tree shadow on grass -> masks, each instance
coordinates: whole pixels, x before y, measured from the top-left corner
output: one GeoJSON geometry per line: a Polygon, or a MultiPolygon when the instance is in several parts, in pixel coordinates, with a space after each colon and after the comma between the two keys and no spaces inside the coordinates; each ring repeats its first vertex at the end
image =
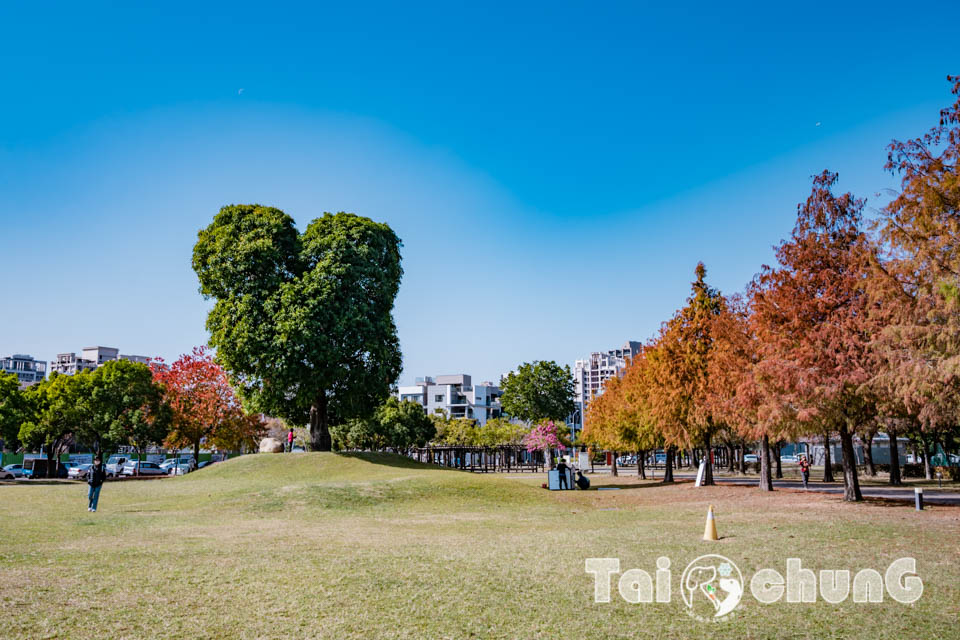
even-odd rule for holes
{"type": "Polygon", "coordinates": [[[624,490],[659,488],[663,488],[685,484],[689,484],[693,481],[685,480],[678,480],[668,483],[664,483],[661,481],[645,481],[641,484],[607,484],[592,486],[589,490],[617,489],[624,490]]]}
{"type": "Polygon", "coordinates": [[[420,462],[399,454],[383,452],[335,452],[337,456],[358,460],[369,463],[398,468],[422,470],[441,470],[458,471],[458,469],[432,464],[420,462]]]}

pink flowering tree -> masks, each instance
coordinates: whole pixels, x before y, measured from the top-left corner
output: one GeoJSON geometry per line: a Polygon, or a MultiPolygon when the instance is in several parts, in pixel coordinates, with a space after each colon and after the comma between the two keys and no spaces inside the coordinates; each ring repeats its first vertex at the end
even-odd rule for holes
{"type": "Polygon", "coordinates": [[[537,424],[525,437],[523,442],[528,452],[540,451],[544,451],[550,468],[554,468],[553,456],[551,455],[551,451],[556,448],[563,449],[564,447],[558,434],[556,425],[553,420],[537,424]]]}

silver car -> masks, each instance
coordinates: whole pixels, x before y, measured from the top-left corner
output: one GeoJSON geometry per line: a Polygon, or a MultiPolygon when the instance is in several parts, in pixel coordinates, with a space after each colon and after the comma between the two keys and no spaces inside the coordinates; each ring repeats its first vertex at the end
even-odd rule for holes
{"type": "Polygon", "coordinates": [[[68,471],[68,478],[75,479],[82,479],[86,478],[89,471],[93,466],[91,463],[83,463],[72,466],[68,471]]]}
{"type": "Polygon", "coordinates": [[[123,465],[121,473],[124,476],[131,476],[138,475],[142,476],[165,475],[164,472],[157,463],[146,461],[129,461],[123,465]]]}

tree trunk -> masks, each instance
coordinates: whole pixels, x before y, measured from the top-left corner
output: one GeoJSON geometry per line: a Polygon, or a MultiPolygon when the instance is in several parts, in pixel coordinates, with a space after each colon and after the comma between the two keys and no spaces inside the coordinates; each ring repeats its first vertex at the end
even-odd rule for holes
{"type": "Polygon", "coordinates": [[[711,439],[709,433],[705,438],[704,456],[703,460],[705,464],[704,475],[702,483],[703,487],[709,485],[711,486],[715,484],[713,476],[713,464],[711,458],[711,439]]]}
{"type": "Polygon", "coordinates": [[[611,473],[613,477],[618,477],[618,469],[617,460],[618,452],[614,451],[612,454],[612,458],[611,473]]]}
{"type": "Polygon", "coordinates": [[[727,452],[728,460],[727,459],[728,467],[728,471],[732,474],[735,470],[735,450],[733,445],[727,444],[726,448],[727,452]]]}
{"type": "Polygon", "coordinates": [[[328,400],[325,391],[321,391],[312,405],[310,409],[310,426],[311,450],[318,451],[328,452],[332,450],[332,440],[329,430],[327,410],[328,400]]]}
{"type": "Polygon", "coordinates": [[[674,481],[673,474],[673,469],[674,451],[672,447],[667,447],[665,453],[665,469],[663,483],[671,483],[674,481]]]}
{"type": "Polygon", "coordinates": [[[741,475],[746,475],[747,469],[746,471],[745,450],[745,444],[741,443],[739,447],[739,454],[740,452],[739,461],[739,471],[741,475]]]}
{"type": "Polygon", "coordinates": [[[872,442],[874,438],[874,433],[868,432],[864,442],[864,456],[865,460],[866,474],[871,477],[876,477],[876,470],[873,458],[872,457],[872,442]]]}
{"type": "Polygon", "coordinates": [[[637,453],[638,461],[638,477],[645,480],[647,478],[645,470],[645,459],[646,451],[642,450],[637,453]]]}
{"type": "Polygon", "coordinates": [[[199,439],[194,442],[194,462],[198,467],[199,465],[200,439],[199,439]]]}
{"type": "Polygon", "coordinates": [[[888,430],[888,435],[890,439],[889,445],[890,465],[890,469],[889,484],[898,486],[902,484],[902,479],[898,448],[897,433],[888,430]]]}
{"type": "Polygon", "coordinates": [[[779,440],[775,446],[774,452],[775,454],[775,473],[777,479],[783,479],[781,456],[781,444],[779,440]]]}
{"type": "Polygon", "coordinates": [[[690,447],[690,458],[691,468],[699,468],[700,460],[697,454],[697,449],[690,447]]]}
{"type": "Polygon", "coordinates": [[[844,501],[862,501],[862,497],[858,481],[855,454],[853,446],[852,433],[850,432],[846,423],[842,423],[839,430],[841,442],[842,456],[842,462],[844,478],[844,501]]]}
{"type": "Polygon", "coordinates": [[[760,472],[760,482],[759,487],[761,491],[773,491],[771,474],[769,437],[765,435],[761,439],[760,463],[761,467],[760,472]]]}
{"type": "Polygon", "coordinates": [[[829,431],[824,434],[824,473],[823,482],[833,482],[834,480],[830,448],[830,442],[829,431]]]}
{"type": "Polygon", "coordinates": [[[933,480],[932,465],[930,448],[927,436],[921,436],[921,440],[923,451],[924,467],[925,479],[929,480],[933,480]]]}

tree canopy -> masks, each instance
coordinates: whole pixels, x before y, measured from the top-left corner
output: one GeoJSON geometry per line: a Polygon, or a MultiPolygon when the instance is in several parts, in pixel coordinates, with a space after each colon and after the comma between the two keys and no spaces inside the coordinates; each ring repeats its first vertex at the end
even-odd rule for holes
{"type": "Polygon", "coordinates": [[[573,377],[568,364],[562,367],[553,361],[535,361],[521,364],[516,371],[508,373],[501,381],[502,396],[500,400],[503,411],[509,415],[529,423],[539,422],[545,420],[563,421],[575,410],[573,377]]]}
{"type": "Polygon", "coordinates": [[[259,205],[232,205],[223,207],[209,226],[199,232],[192,260],[204,296],[216,300],[207,320],[211,344],[246,404],[255,411],[284,418],[295,425],[309,422],[313,449],[331,450],[329,425],[369,416],[386,398],[401,369],[401,357],[392,310],[402,274],[399,239],[389,226],[351,213],[323,214],[299,234],[291,217],[278,209],[259,205]]]}

